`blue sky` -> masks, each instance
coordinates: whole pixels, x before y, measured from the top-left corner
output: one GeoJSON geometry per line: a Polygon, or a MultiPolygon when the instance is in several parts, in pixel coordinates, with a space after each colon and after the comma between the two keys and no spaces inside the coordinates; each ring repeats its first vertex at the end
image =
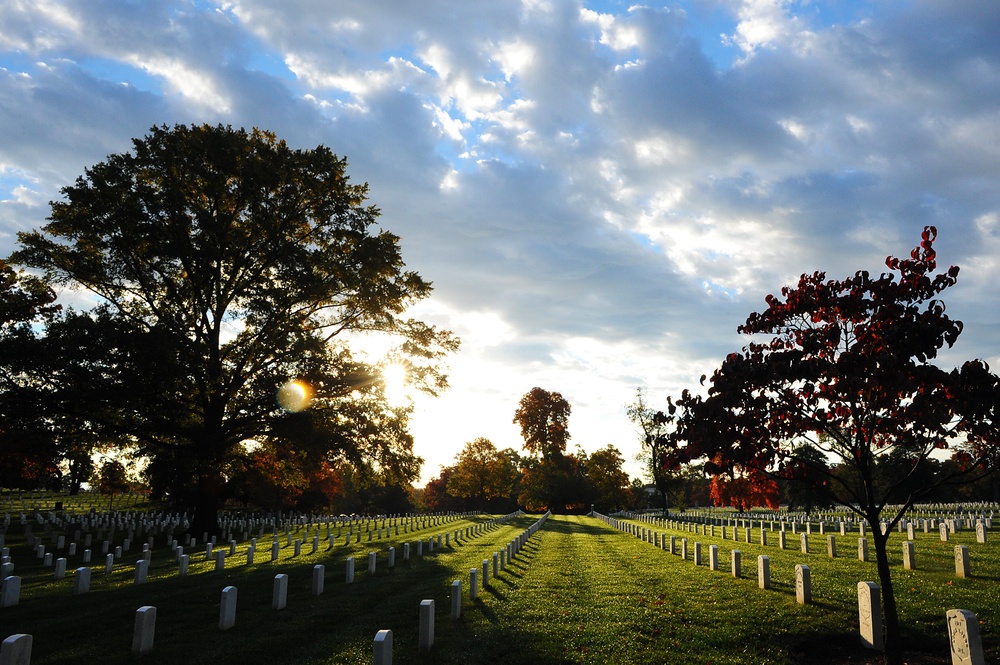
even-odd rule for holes
{"type": "Polygon", "coordinates": [[[300,148],[324,144],[348,158],[353,180],[367,182],[384,226],[401,236],[406,264],[434,283],[434,295],[414,313],[460,334],[465,344],[451,362],[452,389],[438,400],[417,399],[413,429],[426,480],[473,438],[484,436],[503,448],[522,444],[512,418],[519,397],[535,386],[562,392],[572,404],[571,442],[591,451],[612,442],[630,458],[638,451],[637,435],[623,414],[637,387],[645,387],[654,405],[688,387],[744,343],[735,328],[772,293],[804,272],[826,270],[832,278],[882,269],[885,256],[908,254],[926,223],[939,227],[939,262],[962,266],[959,283],[945,298],[951,315],[967,324],[957,346],[940,360],[949,366],[977,356],[1000,368],[1000,190],[1000,5],[993,0],[877,2],[726,0],[639,5],[549,0],[271,2],[267,0],[103,2],[100,12],[74,2],[0,3],[0,257],[15,249],[15,233],[42,224],[59,189],[109,153],[124,151],[153,125],[208,122],[267,128],[300,148]]]}

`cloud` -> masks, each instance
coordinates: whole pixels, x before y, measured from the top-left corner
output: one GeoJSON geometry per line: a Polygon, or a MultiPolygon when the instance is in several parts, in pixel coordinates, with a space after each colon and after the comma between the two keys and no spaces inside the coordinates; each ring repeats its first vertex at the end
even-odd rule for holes
{"type": "Polygon", "coordinates": [[[427,317],[464,335],[466,346],[453,363],[453,393],[433,405],[419,405],[418,449],[427,459],[447,462],[466,440],[485,435],[506,446],[519,444],[509,421],[520,395],[536,385],[573,394],[580,430],[573,440],[593,449],[612,441],[628,452],[631,430],[620,409],[640,383],[657,390],[652,399],[696,385],[697,378],[743,342],[734,331],[750,312],[763,308],[765,295],[816,269],[838,279],[861,269],[880,272],[886,255],[906,255],[926,223],[938,226],[940,261],[963,266],[947,310],[968,325],[948,361],[980,356],[1000,363],[997,279],[1000,149],[1000,11],[995,2],[818,3],[795,0],[718,0],[661,7],[583,1],[458,3],[356,0],[331,3],[265,0],[109,2],[100,13],[66,2],[0,4],[0,255],[13,249],[14,232],[43,223],[48,200],[89,165],[123,149],[154,124],[217,122],[268,128],[298,147],[325,144],[349,159],[352,179],[368,183],[385,227],[400,235],[406,263],[436,285],[427,317]],[[477,416],[453,433],[431,433],[450,408],[477,416]]]}

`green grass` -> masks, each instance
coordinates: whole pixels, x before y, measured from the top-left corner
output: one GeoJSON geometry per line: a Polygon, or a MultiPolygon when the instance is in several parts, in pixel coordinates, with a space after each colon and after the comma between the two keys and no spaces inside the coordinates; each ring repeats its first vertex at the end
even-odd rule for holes
{"type": "MultiPolygon", "coordinates": [[[[316,664],[371,662],[372,639],[379,629],[393,629],[396,663],[784,663],[809,662],[831,648],[857,644],[857,581],[876,580],[874,564],[856,560],[856,537],[838,538],[839,558],[825,555],[825,539],[812,535],[810,555],[798,552],[798,538],[788,534],[788,550],[777,549],[777,534],[770,534],[767,547],[741,542],[680,531],[658,530],[690,541],[703,543],[703,566],[664,551],[591,517],[553,516],[475,602],[468,598],[469,572],[535,522],[539,516],[522,516],[448,548],[402,561],[402,544],[468,526],[488,518],[469,518],[384,540],[344,546],[342,537],[331,551],[323,539],[315,556],[307,539],[298,558],[280,532],[281,558],[271,564],[269,535],[259,541],[255,566],[245,566],[245,542],[223,572],[215,572],[202,547],[192,554],[189,576],[180,578],[163,536],[157,537],[148,584],[133,586],[133,564],[140,556],[138,543],[109,576],[103,573],[103,558],[95,553],[90,594],[72,595],[72,570],[80,564],[80,553],[69,562],[66,580],[58,581],[24,545],[17,515],[6,535],[23,588],[19,606],[0,609],[0,638],[22,631],[34,635],[32,662],[37,665],[99,662],[110,665],[136,662],[130,651],[135,610],[144,604],[158,607],[154,650],[144,663],[215,663],[270,662],[316,664]],[[436,601],[436,644],[429,654],[417,653],[418,603],[427,597],[436,601]],[[235,628],[222,632],[217,627],[221,590],[229,584],[240,589],[235,628]],[[802,606],[794,599],[794,566],[799,562],[811,567],[813,604],[802,606]],[[272,579],[279,572],[291,577],[286,610],[271,610],[272,579]],[[771,559],[772,589],[757,589],[756,557],[763,552],[771,559]],[[463,582],[463,618],[450,621],[450,586],[454,578],[463,582]],[[312,566],[326,565],[325,594],[311,595],[312,566]],[[730,576],[730,550],[743,552],[743,579],[730,576]],[[344,583],[345,557],[356,556],[356,583],[344,583]],[[720,571],[708,570],[708,545],[720,546],[720,571]],[[368,551],[379,552],[376,576],[366,575],[368,551]],[[387,569],[387,547],[397,547],[397,566],[387,569]]],[[[948,655],[944,612],[956,606],[978,613],[989,662],[1000,657],[996,628],[1000,599],[998,543],[976,544],[974,534],[966,530],[942,544],[936,534],[917,534],[917,571],[902,570],[900,537],[892,541],[894,578],[907,640],[916,650],[948,655]],[[974,578],[962,580],[954,576],[953,545],[969,544],[974,578]]]]}

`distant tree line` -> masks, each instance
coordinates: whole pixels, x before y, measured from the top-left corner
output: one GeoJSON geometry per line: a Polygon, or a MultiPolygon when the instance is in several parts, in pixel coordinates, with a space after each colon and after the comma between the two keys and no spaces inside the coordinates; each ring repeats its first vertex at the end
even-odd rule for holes
{"type": "Polygon", "coordinates": [[[600,512],[610,512],[647,506],[642,484],[634,485],[621,467],[625,460],[618,449],[610,445],[588,454],[578,447],[574,453],[565,452],[569,439],[568,420],[572,407],[561,394],[536,387],[523,396],[514,417],[514,423],[519,423],[524,441],[524,455],[511,448],[500,450],[487,438],[479,438],[467,443],[452,465],[442,468],[440,474],[425,487],[422,493],[422,504],[429,510],[480,510],[490,512],[506,512],[521,508],[534,512],[549,510],[555,513],[585,513],[594,508],[600,512]]]}

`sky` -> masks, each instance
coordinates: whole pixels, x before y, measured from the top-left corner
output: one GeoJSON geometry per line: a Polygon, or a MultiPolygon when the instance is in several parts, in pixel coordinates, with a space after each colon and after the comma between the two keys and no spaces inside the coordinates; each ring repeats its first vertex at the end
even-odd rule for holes
{"type": "Polygon", "coordinates": [[[425,483],[477,436],[518,450],[523,442],[512,419],[520,398],[535,386],[560,393],[571,403],[570,444],[589,452],[613,443],[627,459],[626,472],[639,477],[639,438],[624,409],[641,386],[653,407],[689,388],[747,342],[735,330],[773,292],[818,269],[839,280],[863,269],[880,274],[887,255],[908,256],[925,224],[938,227],[938,264],[961,266],[958,284],[944,295],[949,315],[966,323],[957,345],[938,358],[945,368],[979,357],[1000,371],[1000,4],[995,1],[697,0],[632,5],[614,0],[222,0],[104,0],[94,3],[6,0],[0,3],[0,257],[16,249],[16,233],[44,225],[52,201],[89,166],[127,149],[152,126],[208,123],[269,129],[298,149],[325,145],[348,159],[352,181],[367,182],[383,228],[400,236],[404,262],[435,286],[432,296],[415,307],[412,315],[458,334],[464,345],[449,361],[450,390],[438,398],[415,397],[412,429],[425,483]]]}

